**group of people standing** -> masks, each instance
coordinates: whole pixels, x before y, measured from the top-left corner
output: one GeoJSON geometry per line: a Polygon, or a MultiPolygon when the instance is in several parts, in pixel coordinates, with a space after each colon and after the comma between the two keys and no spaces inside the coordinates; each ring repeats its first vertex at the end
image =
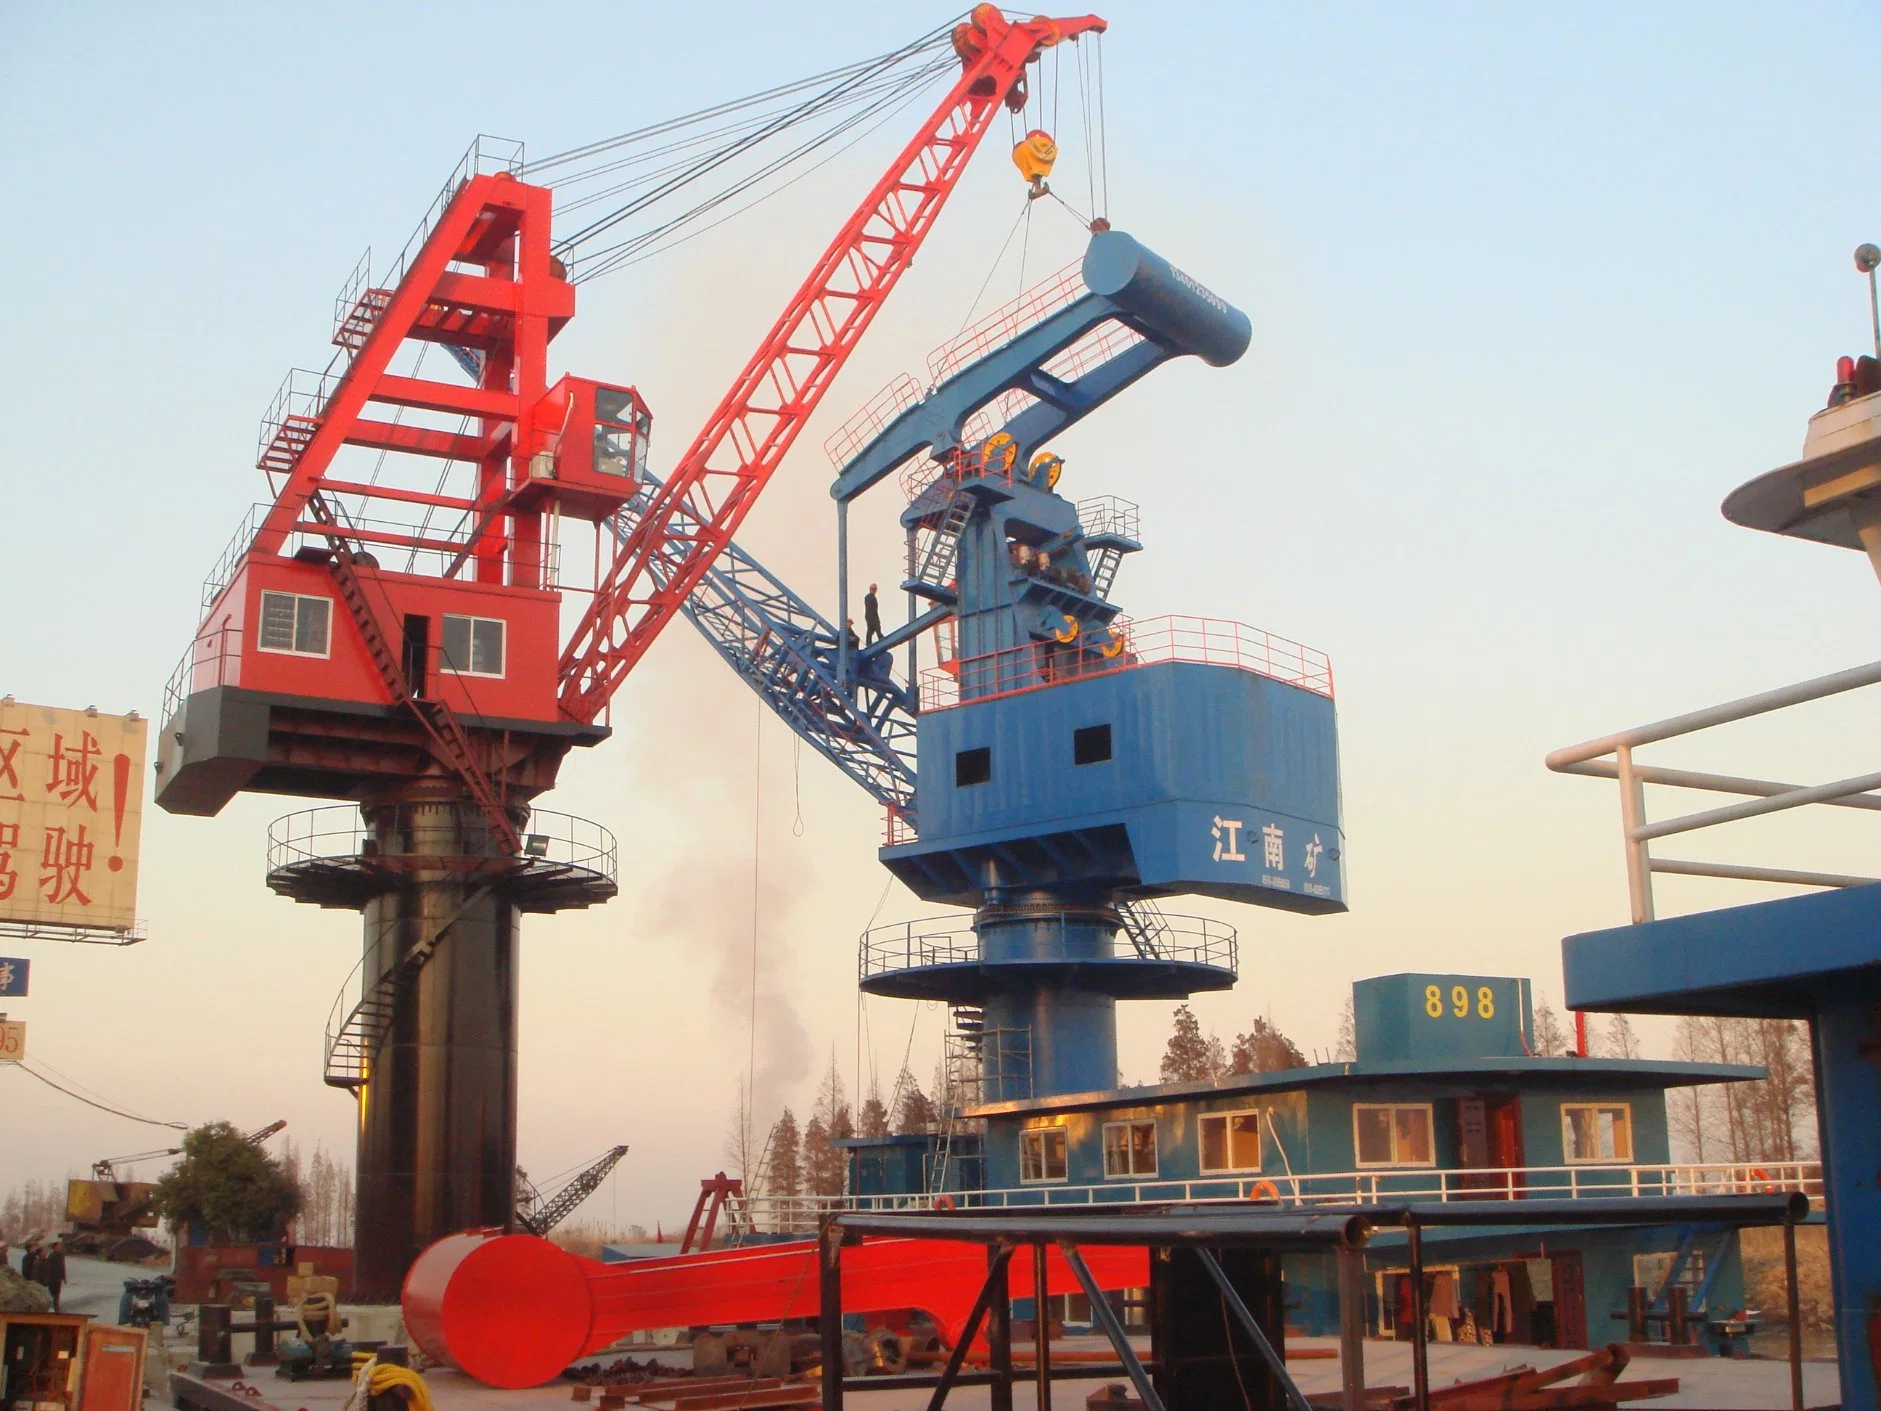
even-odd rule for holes
{"type": "MultiPolygon", "coordinates": [[[[20,1272],[24,1279],[41,1284],[51,1296],[53,1312],[60,1311],[61,1290],[66,1280],[66,1260],[61,1237],[55,1236],[48,1241],[34,1235],[23,1244],[20,1272]]],[[[5,1246],[0,1242],[0,1258],[5,1258],[5,1246]]]]}

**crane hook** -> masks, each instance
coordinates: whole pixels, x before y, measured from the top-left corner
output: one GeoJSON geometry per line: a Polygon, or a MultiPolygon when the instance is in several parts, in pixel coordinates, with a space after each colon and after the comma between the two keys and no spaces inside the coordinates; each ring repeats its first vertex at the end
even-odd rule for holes
{"type": "Polygon", "coordinates": [[[1033,129],[1013,148],[1012,159],[1020,173],[1030,184],[1029,199],[1036,199],[1050,192],[1045,179],[1050,175],[1058,155],[1057,145],[1050,134],[1041,129],[1033,129]]]}

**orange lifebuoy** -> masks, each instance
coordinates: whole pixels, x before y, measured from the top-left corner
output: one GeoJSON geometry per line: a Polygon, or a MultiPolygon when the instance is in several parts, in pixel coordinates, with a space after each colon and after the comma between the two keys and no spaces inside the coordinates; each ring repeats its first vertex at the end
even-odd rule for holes
{"type": "Polygon", "coordinates": [[[1751,1168],[1748,1173],[1748,1177],[1758,1191],[1765,1193],[1775,1193],[1779,1188],[1777,1184],[1772,1182],[1767,1171],[1761,1168],[1751,1168]]]}
{"type": "Polygon", "coordinates": [[[1268,1201],[1280,1201],[1280,1190],[1272,1180],[1263,1179],[1256,1182],[1250,1187],[1248,1196],[1249,1200],[1268,1201]]]}
{"type": "Polygon", "coordinates": [[[950,1196],[943,1194],[936,1196],[932,1203],[933,1210],[941,1211],[951,1211],[955,1209],[955,1202],[950,1196]]]}

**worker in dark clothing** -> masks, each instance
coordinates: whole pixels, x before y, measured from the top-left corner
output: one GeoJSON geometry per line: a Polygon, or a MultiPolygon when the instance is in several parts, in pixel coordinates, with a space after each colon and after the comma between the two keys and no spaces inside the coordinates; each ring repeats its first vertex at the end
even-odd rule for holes
{"type": "Polygon", "coordinates": [[[36,1239],[29,1237],[22,1246],[21,1273],[22,1278],[28,1281],[36,1281],[36,1270],[40,1256],[36,1239]]]}
{"type": "Polygon", "coordinates": [[[863,600],[865,623],[866,642],[872,644],[883,636],[876,583],[871,583],[863,600]]]}
{"type": "Polygon", "coordinates": [[[46,1288],[52,1299],[52,1311],[59,1313],[61,1289],[66,1279],[66,1263],[61,1239],[55,1238],[47,1251],[40,1256],[35,1265],[34,1280],[46,1288]]]}
{"type": "Polygon", "coordinates": [[[861,644],[857,636],[854,626],[853,619],[847,619],[844,630],[844,643],[848,653],[853,657],[859,650],[861,644]]]}

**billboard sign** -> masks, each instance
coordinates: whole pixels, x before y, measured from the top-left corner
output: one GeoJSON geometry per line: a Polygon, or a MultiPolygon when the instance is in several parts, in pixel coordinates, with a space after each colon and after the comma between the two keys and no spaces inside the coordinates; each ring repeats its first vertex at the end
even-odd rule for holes
{"type": "Polygon", "coordinates": [[[26,1055],[26,1024],[22,1021],[9,1021],[0,1016],[0,1062],[22,1062],[26,1055]]]}
{"type": "Polygon", "coordinates": [[[128,929],[134,924],[147,723],[139,718],[24,704],[0,699],[0,923],[45,927],[128,929]]]}
{"type": "Polygon", "coordinates": [[[19,998],[27,996],[30,963],[27,959],[0,956],[0,998],[19,998]]]}

